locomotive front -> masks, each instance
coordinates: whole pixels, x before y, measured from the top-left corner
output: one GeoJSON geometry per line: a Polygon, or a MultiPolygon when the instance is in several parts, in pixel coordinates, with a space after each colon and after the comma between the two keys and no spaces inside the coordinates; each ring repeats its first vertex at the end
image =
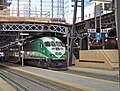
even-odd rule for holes
{"type": "Polygon", "coordinates": [[[64,69],[62,68],[67,68],[67,51],[64,44],[63,45],[62,41],[55,37],[46,37],[42,38],[42,39],[44,43],[45,48],[46,47],[45,51],[47,52],[45,52],[46,58],[47,62],[48,60],[49,68],[59,68],[64,69]]]}

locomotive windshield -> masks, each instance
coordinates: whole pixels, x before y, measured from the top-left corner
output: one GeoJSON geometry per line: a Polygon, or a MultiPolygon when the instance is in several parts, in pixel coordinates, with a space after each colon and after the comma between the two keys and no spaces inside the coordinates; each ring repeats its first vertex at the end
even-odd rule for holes
{"type": "Polygon", "coordinates": [[[56,45],[60,47],[63,46],[64,48],[64,44],[62,42],[56,41],[56,45]]]}
{"type": "Polygon", "coordinates": [[[51,41],[51,46],[56,46],[55,42],[51,41]]]}
{"type": "Polygon", "coordinates": [[[44,43],[46,45],[44,46],[51,47],[49,46],[56,47],[54,46],[62,47],[60,46],[64,47],[64,44],[62,42],[58,41],[54,42],[55,41],[48,42],[48,41],[44,43]]]}
{"type": "Polygon", "coordinates": [[[50,42],[45,42],[45,44],[44,42],[45,46],[49,47],[50,46],[50,42]]]}

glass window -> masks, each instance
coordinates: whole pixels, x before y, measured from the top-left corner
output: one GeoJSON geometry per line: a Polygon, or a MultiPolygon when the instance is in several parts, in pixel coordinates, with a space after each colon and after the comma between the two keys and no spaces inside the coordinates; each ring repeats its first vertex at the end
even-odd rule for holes
{"type": "Polygon", "coordinates": [[[50,46],[50,42],[45,42],[45,44],[44,42],[45,46],[49,47],[50,46]]]}
{"type": "Polygon", "coordinates": [[[51,42],[51,46],[56,46],[56,45],[52,40],[51,42]]]}
{"type": "MultiPolygon", "coordinates": [[[[70,0],[73,2],[75,2],[75,0],[70,0]]],[[[81,2],[81,0],[78,0],[78,2],[81,2]]]]}
{"type": "Polygon", "coordinates": [[[40,48],[42,48],[42,44],[40,44],[40,48]]]}
{"type": "Polygon", "coordinates": [[[60,47],[65,45],[62,43],[62,42],[56,41],[56,45],[60,47]]]}

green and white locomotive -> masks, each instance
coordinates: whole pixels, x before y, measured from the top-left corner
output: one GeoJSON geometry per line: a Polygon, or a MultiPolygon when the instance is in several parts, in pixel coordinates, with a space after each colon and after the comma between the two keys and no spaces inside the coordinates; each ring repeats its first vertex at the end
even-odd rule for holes
{"type": "Polygon", "coordinates": [[[41,37],[43,38],[36,39],[28,42],[24,44],[24,55],[23,57],[25,64],[28,64],[41,67],[45,68],[54,69],[67,69],[67,51],[64,44],[63,45],[62,41],[55,37],[41,37]]]}

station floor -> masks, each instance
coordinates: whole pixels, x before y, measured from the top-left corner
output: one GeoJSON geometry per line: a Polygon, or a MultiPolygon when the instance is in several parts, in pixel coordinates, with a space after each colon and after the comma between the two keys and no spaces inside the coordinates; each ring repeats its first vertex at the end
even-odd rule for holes
{"type": "Polygon", "coordinates": [[[75,71],[82,72],[80,71],[85,72],[97,74],[103,75],[114,76],[119,76],[119,71],[117,70],[107,69],[93,68],[80,67],[70,66],[69,69],[75,71]]]}
{"type": "MultiPolygon", "coordinates": [[[[23,66],[23,67],[19,65],[18,66],[13,64],[7,63],[0,63],[0,65],[2,65],[10,68],[11,69],[12,69],[24,72],[28,74],[32,74],[33,75],[41,78],[46,79],[57,84],[62,84],[60,85],[66,86],[72,91],[120,91],[119,84],[119,82],[112,81],[106,80],[95,78],[84,76],[73,74],[68,73],[64,73],[60,71],[54,71],[40,68],[27,66],[23,66]]],[[[78,72],[80,71],[89,72],[97,74],[103,74],[115,76],[118,76],[118,71],[106,70],[88,68],[84,68],[72,66],[68,68],[71,70],[78,71],[78,72]]],[[[5,85],[0,85],[0,88],[3,88],[1,87],[5,85]]]]}

